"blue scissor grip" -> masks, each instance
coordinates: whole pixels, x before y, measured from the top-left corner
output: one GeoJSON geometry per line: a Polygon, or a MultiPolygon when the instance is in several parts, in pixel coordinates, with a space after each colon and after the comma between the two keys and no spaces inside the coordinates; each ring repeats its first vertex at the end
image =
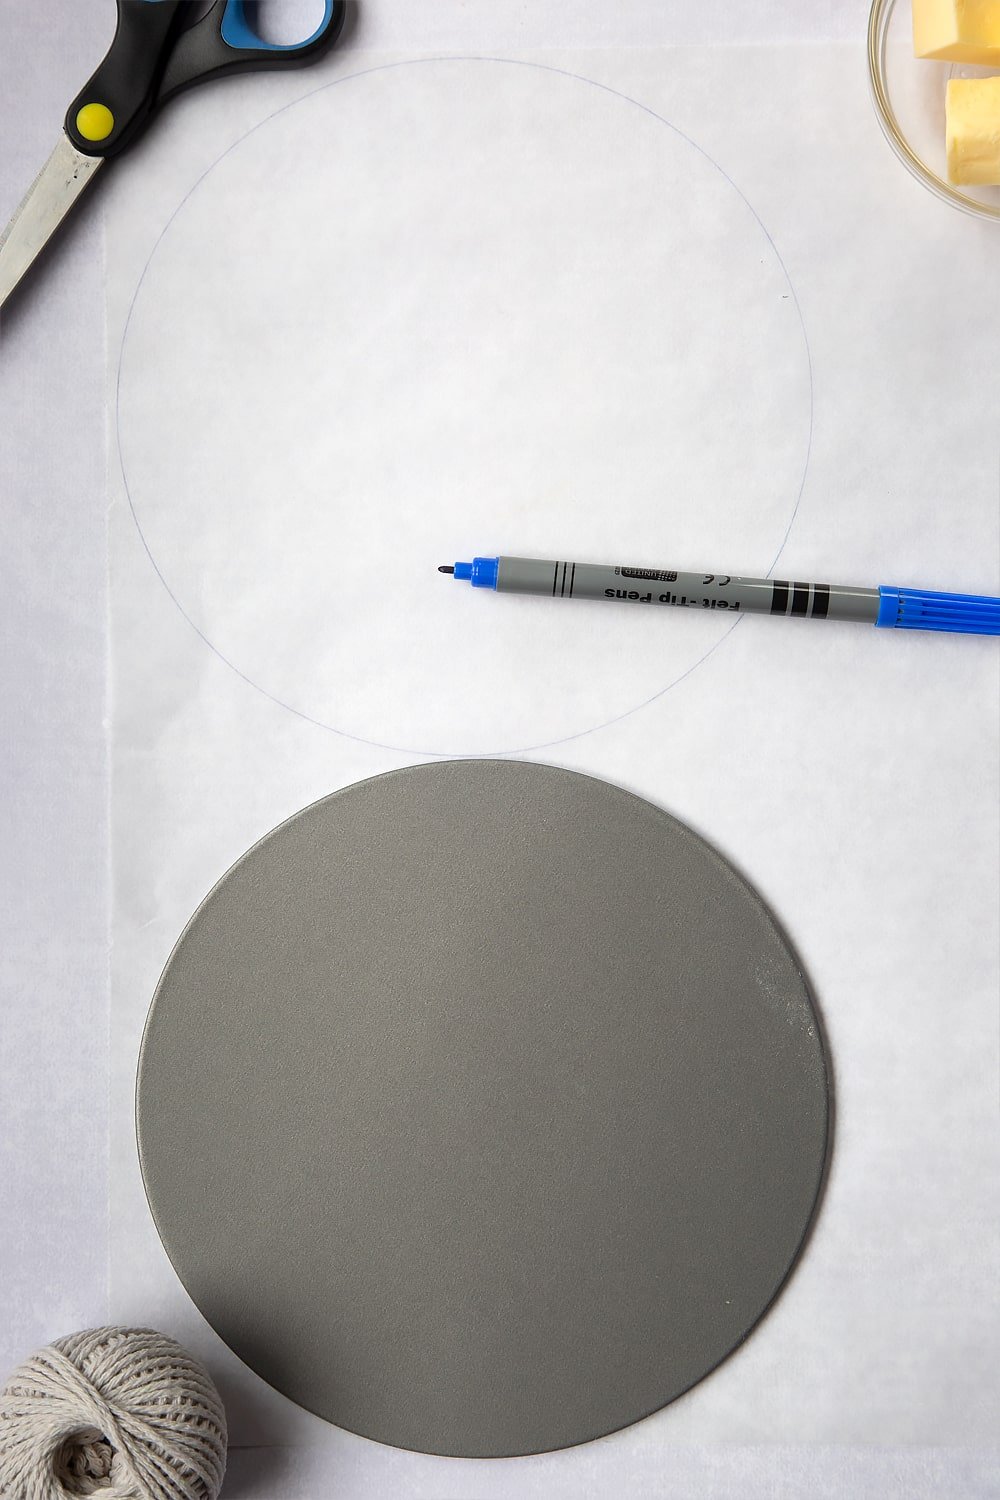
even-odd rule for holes
{"type": "Polygon", "coordinates": [[[337,0],[324,0],[324,15],[318,27],[310,36],[298,42],[287,44],[269,42],[261,38],[249,24],[245,11],[245,0],[228,0],[222,19],[221,30],[222,40],[230,47],[237,50],[257,50],[265,52],[292,53],[309,46],[323,36],[333,19],[337,0]]]}

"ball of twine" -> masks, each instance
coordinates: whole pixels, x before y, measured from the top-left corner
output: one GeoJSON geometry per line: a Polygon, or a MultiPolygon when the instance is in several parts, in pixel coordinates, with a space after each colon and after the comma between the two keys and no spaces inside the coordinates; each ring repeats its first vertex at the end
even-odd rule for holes
{"type": "Polygon", "coordinates": [[[45,1348],[14,1372],[0,1394],[0,1495],[5,1500],[66,1500],[66,1496],[98,1496],[100,1500],[217,1500],[225,1470],[227,1437],[225,1413],[215,1385],[202,1365],[170,1338],[146,1329],[102,1328],[71,1335],[45,1348]]]}

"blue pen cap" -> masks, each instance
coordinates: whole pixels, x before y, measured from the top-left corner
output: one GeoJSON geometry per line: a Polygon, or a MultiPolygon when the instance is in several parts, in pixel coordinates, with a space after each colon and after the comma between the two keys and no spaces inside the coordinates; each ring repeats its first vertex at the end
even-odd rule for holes
{"type": "Polygon", "coordinates": [[[1000,598],[879,586],[879,610],[876,625],[882,627],[926,630],[987,635],[1000,635],[1000,598]]]}

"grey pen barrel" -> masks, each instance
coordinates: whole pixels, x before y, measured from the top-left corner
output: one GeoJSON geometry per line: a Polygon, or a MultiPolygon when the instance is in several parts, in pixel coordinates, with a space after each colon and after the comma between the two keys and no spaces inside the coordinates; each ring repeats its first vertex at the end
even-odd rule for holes
{"type": "Polygon", "coordinates": [[[561,598],[593,599],[734,613],[760,613],[876,624],[879,608],[879,590],[776,579],[763,579],[715,573],[696,573],[677,570],[591,564],[501,556],[498,560],[496,591],[544,595],[561,598]]]}

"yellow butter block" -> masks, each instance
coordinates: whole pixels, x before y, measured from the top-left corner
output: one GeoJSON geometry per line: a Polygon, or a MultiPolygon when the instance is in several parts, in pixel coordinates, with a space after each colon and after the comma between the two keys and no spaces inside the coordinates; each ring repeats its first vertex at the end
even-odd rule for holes
{"type": "Polygon", "coordinates": [[[912,0],[914,50],[917,57],[965,62],[990,66],[1000,66],[1000,0],[912,0]]]}
{"type": "Polygon", "coordinates": [[[1000,184],[1000,75],[990,77],[948,80],[946,97],[946,137],[949,181],[956,184],[1000,184]]]}

